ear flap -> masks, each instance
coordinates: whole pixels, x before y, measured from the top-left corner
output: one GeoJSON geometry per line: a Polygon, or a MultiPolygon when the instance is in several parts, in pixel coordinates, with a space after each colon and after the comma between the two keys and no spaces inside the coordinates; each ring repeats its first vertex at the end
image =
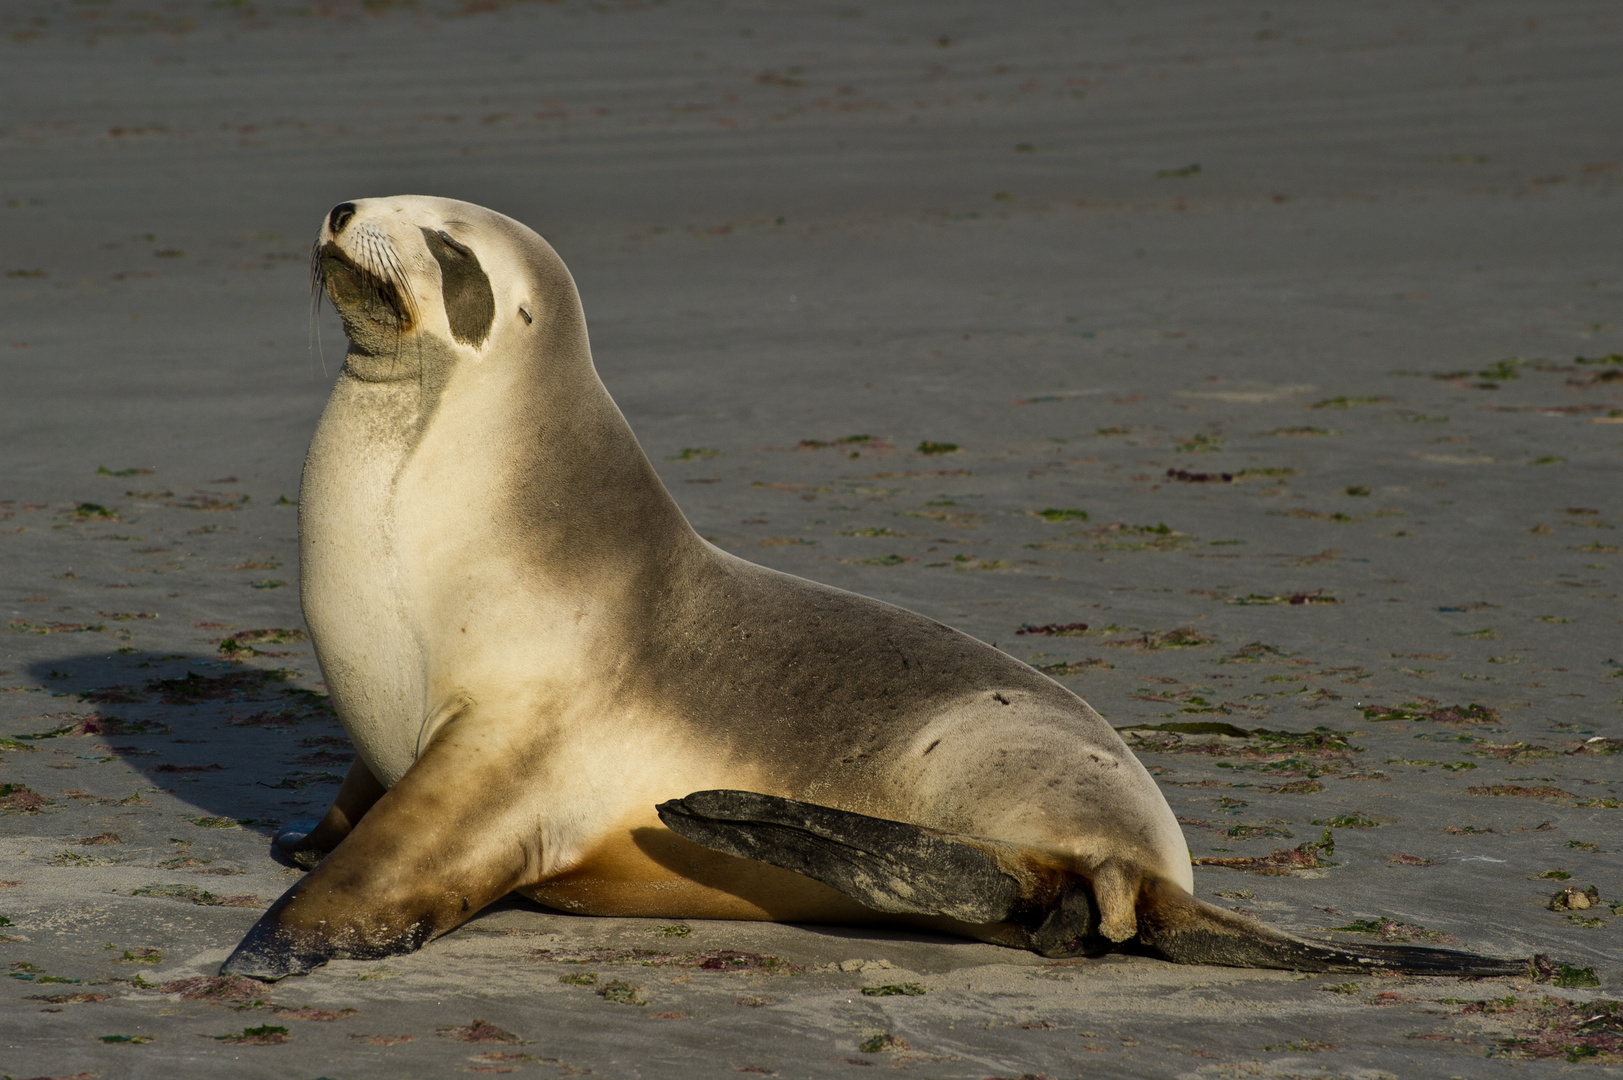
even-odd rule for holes
{"type": "Polygon", "coordinates": [[[430,252],[440,265],[444,306],[452,335],[459,343],[478,346],[487,339],[494,319],[495,309],[493,292],[488,278],[473,251],[444,232],[421,228],[430,252]]]}

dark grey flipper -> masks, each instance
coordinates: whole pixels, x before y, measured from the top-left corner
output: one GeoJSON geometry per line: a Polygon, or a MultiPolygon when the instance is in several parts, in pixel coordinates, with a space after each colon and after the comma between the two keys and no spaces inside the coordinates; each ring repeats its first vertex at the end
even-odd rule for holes
{"type": "Polygon", "coordinates": [[[946,834],[909,824],[751,792],[714,790],[700,792],[656,806],[662,822],[680,836],[714,850],[779,866],[818,880],[878,911],[902,914],[943,915],[973,923],[1004,922],[1021,902],[1021,882],[1004,870],[990,852],[949,839],[946,834]]]}
{"type": "Polygon", "coordinates": [[[1091,893],[1080,880],[1060,881],[1054,873],[1022,865],[1019,848],[904,823],[757,793],[713,789],[658,805],[660,819],[679,836],[711,849],[788,869],[823,883],[879,912],[945,917],[973,924],[1014,924],[1026,930],[1032,949],[1047,957],[1103,952],[1111,944],[1098,934],[1099,914],[1091,893]]]}
{"type": "Polygon", "coordinates": [[[1151,954],[1173,962],[1332,973],[1384,972],[1417,975],[1462,976],[1498,976],[1526,974],[1528,959],[1498,958],[1451,950],[1391,945],[1323,945],[1304,941],[1194,898],[1182,890],[1163,882],[1147,887],[1140,903],[1138,944],[1151,954]]]}

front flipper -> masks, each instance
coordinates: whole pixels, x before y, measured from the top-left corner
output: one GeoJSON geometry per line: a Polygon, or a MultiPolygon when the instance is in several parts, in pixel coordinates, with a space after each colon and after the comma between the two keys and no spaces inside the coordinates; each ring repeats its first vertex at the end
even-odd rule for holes
{"type": "Polygon", "coordinates": [[[1066,956],[1101,951],[1112,943],[1099,935],[1100,917],[1091,892],[1080,882],[1021,847],[758,793],[719,790],[699,792],[655,807],[663,823],[683,838],[724,853],[786,868],[830,886],[878,912],[943,917],[974,926],[1010,924],[1024,945],[1046,956],[1066,956]]]}
{"type": "Polygon", "coordinates": [[[318,867],[286,893],[262,917],[223,965],[220,972],[270,980],[309,972],[332,958],[371,959],[413,951],[429,940],[455,928],[486,905],[533,879],[538,860],[539,828],[521,819],[528,804],[518,791],[519,779],[500,765],[507,755],[464,721],[447,727],[399,782],[385,793],[318,867]]]}
{"type": "Polygon", "coordinates": [[[352,764],[331,807],[320,820],[290,822],[279,831],[274,842],[278,852],[290,861],[306,869],[312,869],[347,837],[361,819],[387,791],[361,759],[357,758],[352,764]]]}

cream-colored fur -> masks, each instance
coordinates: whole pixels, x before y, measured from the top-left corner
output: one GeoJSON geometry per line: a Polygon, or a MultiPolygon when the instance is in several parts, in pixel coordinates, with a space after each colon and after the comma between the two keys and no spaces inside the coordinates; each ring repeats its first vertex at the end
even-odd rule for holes
{"type": "MultiPolygon", "coordinates": [[[[1089,706],[1011,659],[904,612],[767,571],[721,553],[692,534],[655,478],[594,372],[572,281],[545,241],[520,224],[469,204],[411,196],[356,202],[356,219],[332,242],[386,245],[403,271],[413,321],[382,347],[352,351],[311,444],[300,503],[304,609],[335,705],[365,764],[385,787],[395,786],[448,724],[479,732],[507,817],[533,828],[538,896],[595,857],[615,866],[616,891],[602,909],[633,914],[641,887],[648,912],[668,915],[677,872],[638,854],[629,825],[657,830],[653,804],[706,788],[752,789],[1032,846],[1088,874],[1121,862],[1189,889],[1193,883],[1182,834],[1155,783],[1110,728],[1089,706]],[[732,641],[727,626],[683,624],[692,598],[649,599],[650,590],[697,590],[700,601],[737,587],[791,622],[795,604],[820,603],[835,622],[846,605],[865,626],[906,619],[924,671],[966,651],[1008,678],[973,692],[925,692],[896,704],[891,733],[854,732],[871,721],[831,703],[819,738],[857,740],[858,750],[829,762],[805,733],[756,742],[739,734],[753,703],[763,715],[787,707],[767,692],[781,658],[758,639],[732,641]],[[439,270],[420,234],[441,229],[474,250],[495,292],[496,321],[478,347],[453,340],[440,297],[439,270]],[[711,633],[716,640],[677,643],[716,664],[716,681],[747,684],[732,699],[674,686],[686,673],[656,670],[669,644],[640,620],[645,609],[669,615],[665,637],[711,633]],[[648,514],[595,526],[591,464],[561,460],[592,439],[648,514]]],[[[818,685],[875,679],[872,670],[806,655],[818,685]]],[[[1106,919],[1107,933],[1131,926],[1131,912],[1106,919]]],[[[885,648],[865,630],[850,648],[885,648]]],[[[873,691],[904,694],[910,675],[873,691]]],[[[576,889],[590,910],[592,888],[576,889]]]]}

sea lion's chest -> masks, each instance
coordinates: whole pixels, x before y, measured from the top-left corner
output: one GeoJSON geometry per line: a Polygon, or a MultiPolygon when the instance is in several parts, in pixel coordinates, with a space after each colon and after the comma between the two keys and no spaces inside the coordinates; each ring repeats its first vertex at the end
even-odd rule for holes
{"type": "Polygon", "coordinates": [[[313,438],[305,469],[300,509],[301,581],[305,615],[335,706],[363,760],[385,786],[391,786],[410,768],[438,720],[469,696],[511,696],[516,686],[552,678],[552,666],[569,667],[571,607],[547,600],[527,562],[528,537],[508,524],[504,505],[512,479],[499,432],[486,420],[503,385],[488,379],[369,381],[347,374],[341,377],[313,438]]]}
{"type": "Polygon", "coordinates": [[[417,732],[427,707],[420,646],[408,625],[409,574],[401,559],[401,522],[395,494],[399,478],[420,433],[420,396],[414,383],[366,381],[342,374],[315,433],[305,465],[300,496],[301,592],[305,617],[333,702],[363,759],[384,784],[392,784],[415,760],[417,732]]]}

